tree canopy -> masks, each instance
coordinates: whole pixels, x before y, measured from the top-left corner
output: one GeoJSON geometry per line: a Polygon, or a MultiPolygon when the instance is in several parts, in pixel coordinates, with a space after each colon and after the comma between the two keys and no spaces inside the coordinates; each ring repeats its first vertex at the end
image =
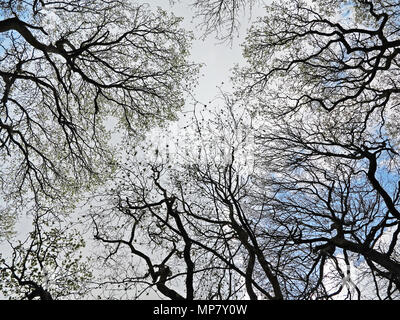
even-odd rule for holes
{"type": "Polygon", "coordinates": [[[135,137],[140,137],[144,131],[155,125],[174,118],[176,113],[183,105],[183,91],[190,88],[197,67],[187,61],[191,36],[179,27],[180,19],[161,11],[153,12],[145,5],[118,1],[1,1],[2,11],[0,25],[1,47],[0,53],[1,93],[0,143],[2,162],[2,189],[14,187],[10,192],[18,192],[25,188],[50,193],[56,187],[54,194],[59,194],[65,186],[83,183],[94,173],[99,173],[105,158],[112,160],[107,144],[111,132],[106,123],[114,118],[135,137]]]}
{"type": "MultiPolygon", "coordinates": [[[[1,290],[6,297],[28,299],[97,298],[142,299],[147,296],[175,300],[213,299],[292,300],[363,299],[399,299],[400,282],[400,206],[398,100],[399,39],[400,3],[390,0],[281,1],[267,4],[248,32],[242,50],[248,64],[234,67],[231,90],[221,89],[217,98],[205,104],[191,89],[198,66],[188,62],[190,34],[179,27],[180,20],[160,9],[154,12],[144,4],[95,0],[66,2],[36,1],[26,3],[21,1],[1,2],[3,12],[0,24],[1,48],[2,102],[0,124],[3,197],[14,192],[38,195],[28,209],[33,229],[21,241],[4,229],[9,253],[0,256],[1,290]],[[112,136],[109,124],[119,120],[119,137],[112,136]]],[[[193,0],[190,4],[203,36],[233,41],[243,12],[262,1],[193,0]]],[[[12,226],[20,207],[5,202],[0,216],[12,226]]]]}

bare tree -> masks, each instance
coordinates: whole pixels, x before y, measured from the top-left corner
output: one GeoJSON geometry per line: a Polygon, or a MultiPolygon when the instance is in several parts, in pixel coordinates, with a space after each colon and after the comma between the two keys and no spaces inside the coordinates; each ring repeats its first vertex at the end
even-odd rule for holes
{"type": "Polygon", "coordinates": [[[129,159],[120,163],[120,169],[114,182],[96,198],[98,205],[94,204],[89,216],[95,231],[95,238],[104,245],[101,268],[110,269],[107,277],[97,281],[98,286],[114,293],[114,297],[139,298],[145,293],[154,292],[170,299],[303,299],[311,296],[317,276],[309,274],[313,259],[307,245],[291,241],[263,205],[260,194],[252,181],[254,177],[247,169],[249,160],[244,151],[250,145],[246,142],[250,124],[248,115],[234,98],[225,95],[224,100],[227,104],[217,118],[211,117],[207,120],[197,110],[193,120],[193,125],[187,149],[177,149],[179,161],[173,162],[168,155],[157,148],[146,152],[141,161],[136,150],[129,159]],[[155,160],[149,161],[152,153],[157,155],[155,160]]]}
{"type": "MultiPolygon", "coordinates": [[[[398,202],[399,198],[398,131],[396,123],[398,67],[397,19],[396,15],[398,4],[390,1],[356,1],[352,3],[335,1],[326,6],[318,1],[312,3],[293,1],[273,4],[262,19],[250,31],[245,51],[251,67],[237,71],[237,80],[244,83],[242,93],[251,93],[265,126],[260,126],[257,136],[259,148],[258,178],[261,187],[270,189],[273,193],[266,202],[266,206],[286,231],[288,238],[295,244],[308,244],[315,255],[315,267],[320,269],[320,285],[324,287],[327,261],[336,266],[339,284],[345,277],[337,261],[341,256],[348,266],[360,258],[369,268],[368,274],[376,285],[376,296],[380,298],[398,298],[399,284],[398,236],[399,224],[398,202]],[[385,236],[391,239],[383,245],[385,236]],[[378,277],[385,285],[378,285],[378,277]]],[[[324,289],[321,297],[329,298],[341,292],[324,289]]],[[[364,293],[357,288],[356,297],[364,293]]]]}
{"type": "MultiPolygon", "coordinates": [[[[251,14],[255,6],[264,2],[260,0],[194,0],[190,1],[190,5],[193,9],[193,19],[198,21],[198,26],[202,29],[204,37],[213,34],[215,35],[217,39],[224,41],[232,41],[234,37],[238,35],[244,17],[246,12],[251,14]]],[[[173,4],[181,1],[179,0],[169,0],[173,4]]]]}

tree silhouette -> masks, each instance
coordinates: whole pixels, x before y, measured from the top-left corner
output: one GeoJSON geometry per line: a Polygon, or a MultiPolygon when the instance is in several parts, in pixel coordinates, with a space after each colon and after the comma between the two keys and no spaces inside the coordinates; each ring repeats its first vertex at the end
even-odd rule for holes
{"type": "MultiPolygon", "coordinates": [[[[60,181],[57,175],[62,163],[61,174],[84,168],[89,172],[95,167],[102,173],[87,193],[76,192],[85,202],[80,208],[78,224],[67,224],[70,218],[53,202],[47,201],[46,214],[41,216],[44,207],[34,206],[34,229],[29,240],[17,246],[11,243],[11,256],[1,258],[2,278],[13,280],[2,287],[10,296],[26,298],[100,297],[118,299],[140,299],[148,295],[174,300],[214,299],[318,300],[339,299],[398,299],[400,286],[400,253],[398,239],[400,231],[399,128],[398,124],[399,22],[400,3],[390,0],[362,0],[304,1],[278,1],[265,7],[264,15],[249,30],[243,48],[248,64],[234,68],[233,94],[220,90],[220,97],[206,104],[188,98],[183,118],[138,141],[150,127],[175,118],[173,113],[184,103],[182,93],[184,81],[191,81],[196,68],[187,62],[188,36],[176,26],[179,21],[163,12],[151,13],[143,6],[132,6],[123,11],[118,1],[31,2],[0,2],[4,12],[0,26],[3,43],[1,66],[3,93],[0,133],[4,160],[1,184],[5,188],[11,173],[15,173],[20,186],[31,180],[31,191],[60,186],[59,198],[72,202],[66,189],[83,184],[85,173],[76,173],[77,182],[60,181]],[[69,263],[83,276],[51,287],[44,285],[43,274],[33,267],[32,262],[51,264],[55,275],[63,275],[69,263]],[[90,240],[87,248],[93,260],[91,265],[69,258],[80,248],[66,231],[90,240]],[[117,149],[106,145],[108,137],[103,126],[112,118],[119,118],[122,124],[117,149]],[[56,215],[60,224],[53,229],[38,222],[52,223],[56,215]],[[52,247],[58,254],[42,255],[42,249],[52,247]],[[61,28],[54,28],[44,20],[60,23],[61,28]]],[[[205,34],[216,31],[217,39],[231,39],[238,29],[239,12],[258,1],[191,1],[194,16],[201,17],[205,34]]],[[[6,207],[5,221],[14,216],[6,207]]]]}
{"type": "Polygon", "coordinates": [[[110,132],[106,122],[112,118],[138,138],[145,130],[168,119],[174,119],[175,113],[183,104],[183,90],[190,87],[195,66],[187,61],[190,35],[178,27],[180,20],[161,11],[151,12],[146,5],[133,5],[119,1],[36,1],[28,2],[13,0],[0,2],[2,10],[0,25],[1,47],[0,51],[1,99],[0,142],[2,162],[2,184],[15,186],[8,192],[41,191],[49,195],[59,194],[68,184],[77,186],[87,180],[88,175],[101,172],[99,167],[112,160],[107,144],[110,132]]]}

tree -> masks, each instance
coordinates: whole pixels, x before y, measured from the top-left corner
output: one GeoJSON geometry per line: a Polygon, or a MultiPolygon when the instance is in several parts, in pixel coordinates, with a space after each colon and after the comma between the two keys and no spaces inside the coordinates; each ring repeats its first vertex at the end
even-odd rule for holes
{"type": "Polygon", "coordinates": [[[1,13],[0,30],[1,43],[0,56],[1,109],[0,126],[1,186],[4,194],[19,194],[25,192],[63,198],[65,190],[75,189],[97,174],[109,170],[113,152],[108,144],[110,131],[106,124],[114,119],[119,127],[127,129],[134,138],[140,138],[145,130],[168,119],[174,119],[176,111],[183,105],[183,90],[191,86],[196,66],[187,62],[190,34],[179,28],[180,20],[162,11],[152,12],[144,5],[114,1],[53,1],[37,0],[28,2],[17,0],[0,2],[1,13]]]}
{"type": "MultiPolygon", "coordinates": [[[[257,135],[260,162],[257,166],[260,186],[271,189],[273,196],[268,199],[266,206],[286,231],[288,238],[295,244],[309,244],[316,257],[315,268],[320,268],[321,276],[319,284],[323,285],[325,263],[329,258],[338,266],[337,257],[342,256],[348,266],[360,257],[368,265],[370,277],[383,279],[384,286],[376,285],[376,296],[392,298],[398,296],[400,263],[398,259],[399,199],[398,134],[396,122],[398,103],[397,81],[398,67],[398,40],[395,35],[398,28],[398,4],[391,1],[334,1],[327,5],[321,2],[293,1],[276,3],[268,7],[267,13],[249,32],[245,50],[250,66],[237,71],[238,82],[246,82],[241,87],[241,94],[251,93],[264,123],[257,135]],[[381,239],[388,236],[390,240],[383,247],[381,239]]],[[[327,292],[324,297],[330,297],[340,292],[327,292]]]]}
{"type": "Polygon", "coordinates": [[[51,209],[37,208],[32,222],[33,230],[21,241],[8,241],[9,247],[0,257],[0,292],[6,297],[13,299],[43,300],[64,299],[69,297],[82,298],[88,289],[87,284],[92,276],[89,263],[82,255],[82,248],[86,245],[78,229],[64,221],[57,212],[48,212],[51,209]]]}
{"type": "MultiPolygon", "coordinates": [[[[86,188],[95,188],[113,171],[114,144],[122,136],[129,135],[132,141],[139,141],[147,130],[175,118],[176,113],[183,105],[184,92],[194,84],[197,66],[188,61],[191,34],[178,27],[181,20],[161,10],[152,13],[147,5],[117,1],[24,1],[0,1],[0,84],[0,171],[1,241],[7,238],[9,245],[1,267],[6,281],[12,280],[6,290],[14,297],[49,297],[45,291],[42,275],[34,265],[42,267],[48,263],[54,268],[61,260],[81,273],[79,263],[71,262],[72,257],[69,253],[58,258],[57,254],[76,247],[73,237],[63,238],[64,227],[58,226],[51,230],[39,228],[40,224],[67,219],[66,213],[80,200],[86,188]],[[32,236],[22,241],[19,234],[11,238],[13,224],[22,216],[24,221],[34,220],[32,236]],[[49,260],[41,255],[43,248],[54,250],[49,260]]],[[[66,277],[67,284],[57,281],[57,287],[48,291],[52,298],[61,298],[78,288],[82,280],[66,277]]],[[[75,237],[80,236],[81,228],[77,228],[75,237]]]]}
{"type": "Polygon", "coordinates": [[[383,109],[395,101],[397,91],[395,86],[397,49],[398,44],[395,34],[398,22],[395,12],[398,5],[390,1],[358,1],[352,2],[338,0],[324,6],[319,0],[311,4],[302,1],[284,2],[268,6],[267,15],[254,25],[249,34],[245,51],[252,65],[251,67],[254,84],[261,88],[269,79],[284,79],[285,82],[276,82],[288,88],[292,86],[294,90],[290,98],[295,102],[293,108],[300,107],[307,104],[312,104],[328,111],[337,108],[341,108],[348,104],[362,106],[362,110],[373,112],[376,108],[383,109]]]}
{"type": "MultiPolygon", "coordinates": [[[[215,35],[217,39],[224,41],[232,41],[235,36],[239,35],[239,31],[242,19],[247,9],[250,14],[256,5],[263,3],[263,1],[259,0],[194,0],[190,2],[190,6],[192,7],[194,19],[198,21],[198,26],[203,30],[203,37],[213,34],[215,35]]],[[[178,0],[170,0],[171,5],[182,1],[178,0]]]]}
{"type": "Polygon", "coordinates": [[[244,12],[247,8],[251,12],[254,5],[258,4],[259,0],[246,0],[248,1],[240,0],[197,0],[192,2],[192,5],[195,11],[195,16],[203,21],[199,24],[203,29],[205,35],[216,33],[219,38],[223,40],[231,39],[238,33],[241,23],[240,14],[244,12]]]}
{"type": "MultiPolygon", "coordinates": [[[[216,107],[212,101],[207,106],[195,100],[192,118],[186,116],[184,128],[172,134],[163,127],[161,136],[149,137],[140,144],[125,134],[111,164],[113,174],[92,192],[79,223],[80,228],[92,231],[95,262],[92,280],[83,267],[83,286],[78,288],[61,284],[61,297],[72,292],[108,298],[140,299],[147,293],[174,300],[225,299],[398,299],[400,286],[400,252],[398,242],[400,227],[399,135],[397,130],[398,20],[399,4],[391,0],[330,1],[278,1],[266,8],[266,14],[250,29],[244,48],[248,66],[235,68],[235,93],[221,93],[223,102],[216,107]]],[[[36,238],[49,240],[54,231],[37,226],[26,250],[13,245],[13,260],[2,259],[3,275],[14,280],[7,288],[28,288],[21,294],[25,297],[55,298],[59,289],[46,287],[41,274],[31,277],[32,266],[24,263],[34,253],[34,261],[44,262],[37,248],[47,248],[36,238]]],[[[243,6],[245,2],[197,1],[193,5],[204,13],[208,26],[222,26],[237,16],[225,14],[243,6]]],[[[65,261],[68,266],[73,260],[62,253],[48,261],[65,261]]],[[[60,248],[70,241],[61,236],[62,223],[56,233],[60,248]]],[[[73,279],[71,283],[79,284],[81,280],[73,279]]]]}
{"type": "Polygon", "coordinates": [[[198,106],[185,136],[189,138],[186,143],[178,142],[176,146],[163,147],[161,143],[150,149],[148,143],[144,145],[145,151],[132,151],[130,157],[120,162],[120,167],[113,182],[97,196],[88,219],[93,226],[95,239],[104,245],[104,250],[101,254],[101,268],[111,270],[106,278],[99,279],[96,283],[115,297],[138,298],[151,292],[170,299],[304,299],[316,292],[313,283],[319,278],[309,274],[312,258],[307,246],[300,244],[293,246],[263,207],[253,181],[253,174],[249,169],[252,159],[248,157],[251,147],[251,115],[245,111],[245,105],[225,93],[224,98],[225,107],[211,117],[206,106],[202,111],[198,106]]]}

